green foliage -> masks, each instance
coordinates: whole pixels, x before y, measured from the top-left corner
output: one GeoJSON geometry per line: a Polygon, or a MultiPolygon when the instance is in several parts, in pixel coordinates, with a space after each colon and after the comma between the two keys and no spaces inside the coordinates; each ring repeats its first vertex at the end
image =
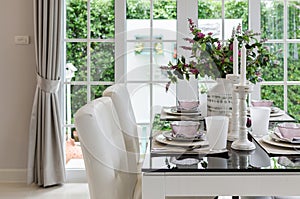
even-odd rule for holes
{"type": "Polygon", "coordinates": [[[222,14],[221,10],[222,6],[221,1],[207,0],[199,0],[198,3],[198,18],[201,19],[217,19],[222,17],[221,12],[222,14]]]}
{"type": "Polygon", "coordinates": [[[170,122],[168,121],[161,121],[160,118],[160,114],[156,114],[153,121],[153,129],[151,130],[159,130],[164,131],[171,130],[170,122]]]}

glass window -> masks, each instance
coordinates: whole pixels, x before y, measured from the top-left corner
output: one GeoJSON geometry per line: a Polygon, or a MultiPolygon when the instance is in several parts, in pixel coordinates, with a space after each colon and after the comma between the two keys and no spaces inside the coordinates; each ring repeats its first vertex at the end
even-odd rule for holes
{"type": "Polygon", "coordinates": [[[273,1],[267,0],[261,0],[261,22],[262,36],[263,38],[274,39],[283,39],[284,33],[284,4],[283,0],[271,0],[273,1]]]}

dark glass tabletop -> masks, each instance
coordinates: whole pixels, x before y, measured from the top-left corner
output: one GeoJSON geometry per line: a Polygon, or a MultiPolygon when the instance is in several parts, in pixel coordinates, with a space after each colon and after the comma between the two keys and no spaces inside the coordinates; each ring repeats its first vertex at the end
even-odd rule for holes
{"type": "Polygon", "coordinates": [[[208,154],[192,154],[188,152],[178,153],[174,154],[170,153],[156,153],[150,152],[146,153],[145,160],[142,169],[143,172],[300,172],[300,156],[295,155],[273,156],[268,155],[258,143],[254,142],[256,146],[256,149],[251,151],[239,151],[230,148],[231,142],[228,142],[227,147],[228,151],[220,153],[208,154]]]}
{"type": "MultiPolygon", "coordinates": [[[[255,143],[256,149],[251,151],[240,151],[231,149],[232,142],[228,141],[227,144],[227,150],[220,152],[213,153],[187,149],[172,152],[172,150],[164,151],[164,150],[157,151],[153,150],[156,145],[155,134],[157,131],[153,130],[148,143],[148,149],[145,155],[145,160],[142,169],[143,172],[300,172],[300,144],[295,146],[295,148],[287,148],[275,146],[271,146],[271,152],[269,151],[267,144],[263,144],[249,134],[248,139],[255,143]],[[272,152],[275,151],[274,155],[272,152]]],[[[157,130],[157,125],[163,128],[163,124],[159,122],[154,122],[153,128],[157,130]]],[[[168,148],[172,149],[172,147],[168,148]]]]}

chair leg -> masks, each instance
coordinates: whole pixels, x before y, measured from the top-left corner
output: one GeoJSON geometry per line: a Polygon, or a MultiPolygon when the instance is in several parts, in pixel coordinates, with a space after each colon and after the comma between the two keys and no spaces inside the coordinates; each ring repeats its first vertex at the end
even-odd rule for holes
{"type": "Polygon", "coordinates": [[[232,196],[232,199],[239,199],[239,196],[232,196]]]}

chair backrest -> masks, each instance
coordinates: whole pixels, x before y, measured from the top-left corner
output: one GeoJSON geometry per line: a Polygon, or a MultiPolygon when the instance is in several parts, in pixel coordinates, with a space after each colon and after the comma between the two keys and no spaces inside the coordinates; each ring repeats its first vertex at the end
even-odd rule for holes
{"type": "Polygon", "coordinates": [[[136,156],[136,161],[138,164],[140,156],[139,138],[137,128],[136,120],[133,109],[129,93],[125,84],[114,84],[103,91],[103,96],[107,96],[111,98],[116,109],[117,113],[119,117],[120,123],[122,129],[125,142],[126,150],[132,153],[136,156]]]}
{"type": "Polygon", "coordinates": [[[134,190],[137,180],[137,173],[130,168],[128,156],[120,127],[119,120],[112,102],[110,98],[106,97],[102,97],[90,102],[78,110],[75,115],[75,124],[79,137],[81,143],[86,170],[91,199],[132,199],[134,194],[134,190]]]}

